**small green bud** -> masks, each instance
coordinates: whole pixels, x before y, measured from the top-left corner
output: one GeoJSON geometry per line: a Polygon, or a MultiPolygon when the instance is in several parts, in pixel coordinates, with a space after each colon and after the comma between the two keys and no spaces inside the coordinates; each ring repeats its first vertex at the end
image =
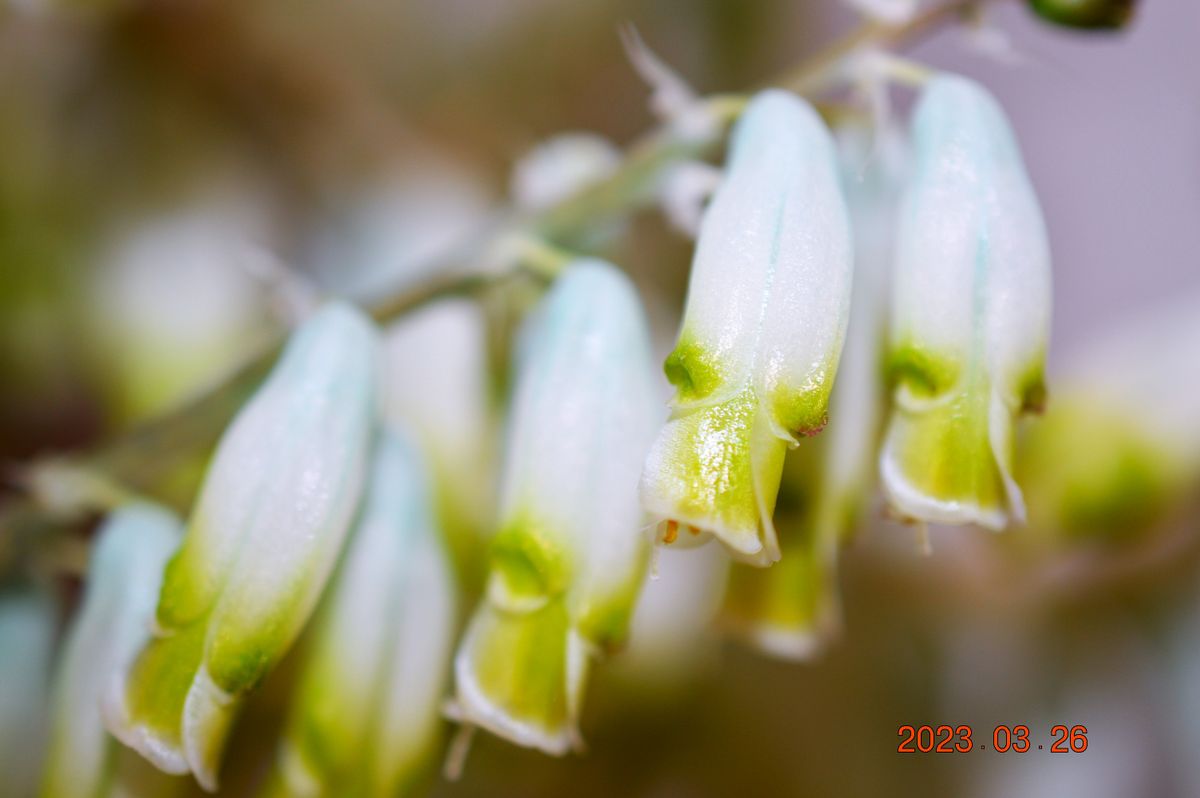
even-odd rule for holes
{"type": "Polygon", "coordinates": [[[1138,0],[1030,0],[1030,6],[1035,13],[1043,19],[1056,25],[1083,30],[1117,30],[1125,28],[1132,20],[1138,0]]]}

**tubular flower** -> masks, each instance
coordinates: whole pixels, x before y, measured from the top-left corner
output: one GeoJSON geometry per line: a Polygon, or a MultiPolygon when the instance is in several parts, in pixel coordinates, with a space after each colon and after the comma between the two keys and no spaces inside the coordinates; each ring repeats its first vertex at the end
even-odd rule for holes
{"type": "Polygon", "coordinates": [[[393,424],[412,431],[423,452],[431,474],[439,524],[455,560],[463,587],[476,591],[481,581],[483,538],[494,514],[494,420],[489,396],[486,318],[477,303],[462,299],[447,299],[432,304],[386,328],[384,340],[384,417],[393,424]]]}
{"type": "Polygon", "coordinates": [[[884,392],[879,365],[882,357],[887,276],[894,244],[895,204],[901,188],[905,157],[903,140],[898,131],[888,127],[874,134],[864,128],[848,127],[839,131],[843,178],[855,236],[855,270],[852,307],[845,346],[831,400],[831,420],[825,433],[815,440],[802,442],[786,459],[777,512],[782,561],[767,570],[733,565],[725,599],[724,618],[728,627],[765,653],[785,659],[805,659],[820,651],[841,625],[837,586],[837,548],[853,533],[874,483],[874,465],[882,419],[884,392]]]}
{"type": "Polygon", "coordinates": [[[1021,412],[1039,408],[1044,398],[1043,366],[1048,334],[1051,294],[1049,251],[1041,212],[1007,121],[995,100],[977,83],[954,76],[938,76],[927,84],[912,123],[914,162],[901,207],[894,283],[889,366],[895,405],[880,462],[883,487],[893,507],[906,518],[952,524],[975,523],[997,531],[1024,514],[1021,493],[1011,475],[1015,419],[1021,412]]]}
{"type": "Polygon", "coordinates": [[[455,659],[457,700],[451,714],[469,726],[480,726],[520,744],[563,755],[577,739],[576,724],[590,658],[622,645],[645,571],[650,542],[641,531],[643,516],[637,500],[637,472],[654,432],[657,416],[647,331],[636,294],[626,278],[606,262],[580,260],[567,268],[523,330],[517,368],[517,384],[509,419],[499,532],[493,542],[487,592],[469,625],[455,659]]]}
{"type": "Polygon", "coordinates": [[[671,416],[649,453],[641,483],[642,503],[653,516],[666,521],[661,541],[673,542],[681,524],[697,533],[712,533],[739,558],[763,566],[780,557],[771,518],[786,447],[822,429],[847,321],[851,288],[852,250],[847,212],[839,181],[833,144],[818,114],[802,100],[779,90],[762,92],[750,103],[733,133],[726,179],[718,188],[701,225],[683,322],[677,345],[665,362],[666,375],[677,390],[671,416]]]}
{"type": "Polygon", "coordinates": [[[157,607],[154,636],[108,695],[106,714],[110,731],[168,773],[193,772],[202,786],[214,790],[222,747],[243,696],[260,682],[289,647],[309,616],[336,561],[361,492],[375,412],[377,341],[371,322],[347,305],[332,303],[297,331],[270,377],[232,423],[219,444],[181,546],[166,566],[157,607]]]}
{"type": "MultiPolygon", "coordinates": [[[[54,682],[49,751],[40,794],[44,798],[92,798],[114,794],[129,788],[123,777],[129,777],[131,768],[116,768],[120,750],[103,726],[100,711],[101,699],[115,673],[127,666],[147,639],[164,566],[182,537],[181,523],[171,513],[149,504],[133,504],[114,511],[98,534],[89,567],[85,594],[79,615],[68,632],[54,682]]],[[[172,787],[161,773],[142,774],[139,794],[159,794],[172,787]],[[157,776],[159,791],[145,782],[157,776]]],[[[144,770],[152,770],[142,761],[144,770]]]]}
{"type": "Polygon", "coordinates": [[[372,474],[364,504],[341,565],[325,601],[302,668],[297,696],[283,737],[274,794],[300,796],[394,796],[410,785],[421,769],[435,741],[455,619],[453,577],[433,516],[425,469],[413,447],[396,433],[386,433],[377,444],[372,474]]]}

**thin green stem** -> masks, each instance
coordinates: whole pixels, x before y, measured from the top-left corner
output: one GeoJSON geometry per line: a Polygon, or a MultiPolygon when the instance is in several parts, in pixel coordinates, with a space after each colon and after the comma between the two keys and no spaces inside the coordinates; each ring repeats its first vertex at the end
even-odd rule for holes
{"type": "MultiPolygon", "coordinates": [[[[388,322],[433,301],[453,295],[473,295],[524,272],[551,279],[590,232],[654,204],[656,184],[667,169],[683,161],[707,156],[715,152],[747,100],[743,95],[720,95],[705,100],[713,124],[709,135],[683,136],[668,123],[634,142],[620,166],[611,175],[541,213],[512,218],[455,253],[424,282],[404,288],[371,304],[367,309],[378,322],[388,322]],[[495,256],[514,240],[524,241],[525,252],[515,259],[495,256]],[[487,268],[462,267],[491,259],[487,268]]],[[[36,462],[26,470],[23,482],[27,485],[46,475],[95,473],[104,475],[103,483],[154,496],[156,479],[174,465],[209,448],[246,398],[265,375],[282,346],[282,338],[250,355],[244,364],[209,391],[106,444],[65,458],[36,462]]],[[[847,58],[867,47],[898,47],[909,44],[995,0],[949,0],[900,25],[865,24],[770,84],[808,95],[820,93],[844,78],[840,68],[847,58]]],[[[78,502],[95,507],[95,495],[83,490],[78,502]]],[[[41,507],[61,518],[67,508],[41,507]]],[[[103,497],[117,494],[104,490],[103,497]]]]}

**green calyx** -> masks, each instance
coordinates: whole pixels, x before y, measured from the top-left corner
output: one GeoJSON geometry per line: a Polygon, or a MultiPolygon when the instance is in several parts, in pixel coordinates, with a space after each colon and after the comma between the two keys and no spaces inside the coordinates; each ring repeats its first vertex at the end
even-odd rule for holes
{"type": "Polygon", "coordinates": [[[1094,31],[1111,31],[1123,29],[1132,21],[1135,12],[1136,0],[1029,0],[1030,7],[1042,19],[1057,25],[1074,29],[1094,31]]]}

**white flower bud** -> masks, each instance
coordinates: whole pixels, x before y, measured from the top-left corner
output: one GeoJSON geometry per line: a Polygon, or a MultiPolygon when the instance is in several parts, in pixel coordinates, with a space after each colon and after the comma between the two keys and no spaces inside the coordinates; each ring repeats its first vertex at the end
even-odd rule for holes
{"type": "Polygon", "coordinates": [[[895,386],[895,406],[881,459],[882,482],[892,506],[905,517],[940,523],[974,523],[996,530],[1023,516],[1022,496],[1011,474],[1014,422],[1020,412],[1039,407],[1044,398],[1043,367],[1049,328],[1051,284],[1049,250],[1041,212],[1009,125],[996,101],[977,83],[955,76],[938,76],[927,85],[912,121],[914,163],[900,213],[892,311],[890,369],[895,386]]]}
{"type": "Polygon", "coordinates": [[[840,628],[840,604],[837,589],[837,549],[855,529],[872,489],[883,413],[881,370],[887,280],[894,244],[895,210],[904,168],[904,146],[897,130],[886,128],[872,132],[857,126],[839,130],[847,203],[854,223],[855,269],[852,306],[846,340],[830,402],[830,425],[819,438],[802,441],[785,462],[777,520],[782,559],[768,570],[735,565],[731,570],[724,610],[725,626],[768,655],[791,660],[807,659],[819,653],[840,628]]]}
{"type": "Polygon", "coordinates": [[[509,419],[500,526],[493,544],[487,594],[471,622],[456,658],[457,718],[528,746],[561,755],[577,740],[577,719],[590,656],[615,649],[623,642],[645,570],[648,548],[637,493],[638,471],[659,415],[652,379],[647,331],[638,299],[629,281],[608,263],[580,260],[567,268],[524,328],[517,368],[517,384],[509,419]]]}
{"type": "Polygon", "coordinates": [[[260,682],[287,650],[308,618],[337,559],[361,493],[376,408],[377,336],[368,318],[345,304],[328,305],[296,332],[270,377],[232,423],[219,444],[181,547],[166,567],[156,615],[156,634],[109,696],[106,717],[112,732],[167,773],[192,772],[204,788],[214,790],[222,747],[243,696],[260,682]]]}

